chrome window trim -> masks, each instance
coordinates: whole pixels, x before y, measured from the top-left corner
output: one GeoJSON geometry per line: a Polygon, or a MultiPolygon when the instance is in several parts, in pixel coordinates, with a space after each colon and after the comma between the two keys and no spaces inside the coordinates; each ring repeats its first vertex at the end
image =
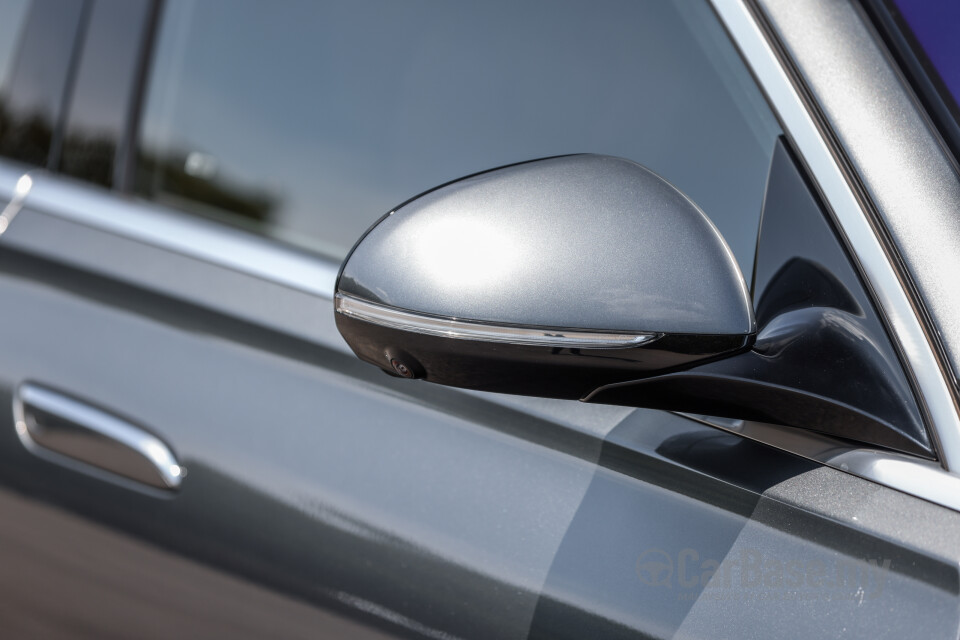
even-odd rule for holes
{"type": "Polygon", "coordinates": [[[105,198],[103,189],[40,170],[28,172],[31,183],[26,193],[17,197],[17,209],[33,209],[96,228],[308,293],[332,300],[339,263],[306,253],[265,238],[204,219],[122,195],[105,198]]]}
{"type": "Polygon", "coordinates": [[[0,236],[6,231],[22,207],[26,197],[32,188],[32,179],[29,173],[25,173],[17,179],[13,189],[12,197],[0,213],[0,236]]]}

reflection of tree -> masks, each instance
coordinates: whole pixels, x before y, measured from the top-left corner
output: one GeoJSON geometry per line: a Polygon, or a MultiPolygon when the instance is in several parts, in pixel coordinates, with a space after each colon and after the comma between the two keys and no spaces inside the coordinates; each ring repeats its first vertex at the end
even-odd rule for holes
{"type": "MultiPolygon", "coordinates": [[[[0,101],[0,155],[38,166],[47,166],[53,137],[53,130],[48,115],[39,109],[27,109],[21,114],[22,110],[10,109],[5,99],[0,101]]],[[[88,137],[81,133],[68,135],[64,142],[60,163],[60,170],[70,175],[108,187],[112,186],[113,165],[116,148],[116,141],[107,136],[88,137]]]]}
{"type": "Polygon", "coordinates": [[[114,162],[116,151],[116,140],[104,135],[87,137],[81,133],[68,135],[64,142],[63,151],[60,163],[60,170],[69,175],[107,187],[113,187],[114,162]]]}
{"type": "Polygon", "coordinates": [[[279,204],[277,195],[256,187],[237,184],[223,178],[207,178],[191,175],[185,171],[187,153],[173,152],[163,157],[142,149],[138,155],[136,191],[148,197],[154,197],[157,191],[233,213],[258,222],[267,222],[279,204]]]}
{"type": "Polygon", "coordinates": [[[0,101],[0,155],[35,165],[46,166],[52,138],[52,130],[49,115],[38,111],[31,111],[22,115],[13,112],[8,108],[5,99],[0,101]]]}
{"type": "MultiPolygon", "coordinates": [[[[174,196],[189,208],[191,203],[198,204],[197,209],[211,208],[232,213],[259,224],[269,222],[279,205],[279,195],[256,186],[241,184],[223,177],[206,177],[191,175],[185,171],[187,153],[175,152],[163,155],[141,150],[137,156],[136,191],[149,198],[165,195],[174,196]]],[[[0,97],[0,155],[37,166],[47,166],[53,135],[50,116],[41,109],[11,109],[5,97],[0,97]]],[[[78,129],[66,133],[58,169],[68,175],[109,188],[113,187],[114,166],[116,161],[117,140],[109,134],[86,132],[78,129]]]]}

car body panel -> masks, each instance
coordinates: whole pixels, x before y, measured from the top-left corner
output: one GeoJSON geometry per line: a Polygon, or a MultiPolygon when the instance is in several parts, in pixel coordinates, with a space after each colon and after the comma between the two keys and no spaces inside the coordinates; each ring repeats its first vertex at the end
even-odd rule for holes
{"type": "MultiPolygon", "coordinates": [[[[694,637],[955,636],[960,625],[960,512],[791,453],[792,444],[756,442],[730,427],[657,411],[467,392],[391,378],[354,359],[334,327],[331,295],[335,268],[329,261],[35,169],[25,199],[6,208],[11,223],[0,235],[0,402],[12,408],[0,416],[0,607],[5,632],[56,637],[282,636],[475,638],[574,637],[694,637]],[[144,426],[165,438],[187,471],[179,493],[162,498],[40,459],[24,448],[14,430],[13,394],[25,381],[50,387],[144,426]],[[163,235],[181,229],[188,240],[163,235]]],[[[27,166],[0,161],[0,199],[10,202],[27,166]]],[[[859,449],[880,467],[891,458],[859,449]]],[[[852,443],[816,441],[849,453],[852,443]]]]}
{"type": "MultiPolygon", "coordinates": [[[[164,435],[189,473],[177,498],[162,500],[58,467],[23,450],[8,420],[2,450],[4,484],[31,500],[54,505],[59,518],[89,520],[94,550],[118,535],[185,558],[170,565],[168,581],[178,586],[196,571],[234,575],[280,595],[338,612],[327,624],[346,624],[341,615],[401,637],[553,637],[562,630],[662,637],[712,624],[741,625],[756,599],[787,599],[775,621],[785,633],[833,632],[833,623],[934,625],[938,634],[957,620],[918,606],[906,623],[892,602],[905,598],[939,610],[956,606],[956,564],[949,551],[923,551],[921,526],[902,532],[918,510],[941,531],[957,526],[957,513],[904,496],[907,506],[862,530],[856,509],[814,538],[809,529],[821,519],[805,515],[825,483],[843,482],[847,475],[671,414],[465,392],[395,379],[351,358],[334,332],[293,312],[331,318],[333,302],[47,213],[28,200],[1,241],[2,323],[11,339],[0,344],[4,401],[23,380],[46,384],[136,420],[164,435]],[[823,619],[802,613],[824,594],[822,586],[798,589],[762,585],[732,567],[724,618],[711,609],[712,591],[648,584],[636,566],[650,553],[728,561],[792,557],[796,550],[833,571],[859,566],[862,578],[827,589],[838,613],[823,619]],[[754,516],[783,485],[794,489],[787,507],[773,499],[773,516],[754,516]],[[888,572],[867,574],[870,559],[890,562],[888,572]],[[119,273],[109,265],[135,264],[119,273]]],[[[186,610],[144,592],[124,590],[150,616],[186,616],[186,610]]],[[[897,493],[857,479],[843,503],[872,505],[877,493],[897,493]]],[[[111,573],[112,580],[138,582],[134,548],[110,543],[131,558],[111,573]]],[[[48,605],[50,614],[67,616],[62,632],[103,619],[48,605]]],[[[205,625],[226,630],[222,609],[213,608],[205,625]]],[[[39,568],[56,538],[42,544],[30,570],[39,568]]],[[[311,609],[291,606],[313,621],[311,609]]]]}

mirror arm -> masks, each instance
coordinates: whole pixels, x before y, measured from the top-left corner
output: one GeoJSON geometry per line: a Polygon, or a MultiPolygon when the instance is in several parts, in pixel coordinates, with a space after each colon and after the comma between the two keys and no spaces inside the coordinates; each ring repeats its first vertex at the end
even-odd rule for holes
{"type": "Polygon", "coordinates": [[[807,429],[833,436],[930,458],[929,447],[911,435],[917,428],[905,428],[917,419],[909,409],[910,399],[888,378],[891,365],[866,332],[860,316],[830,307],[813,307],[785,312],[766,325],[750,350],[726,359],[698,365],[685,371],[603,386],[582,399],[587,402],[651,408],[770,423],[807,429]]]}

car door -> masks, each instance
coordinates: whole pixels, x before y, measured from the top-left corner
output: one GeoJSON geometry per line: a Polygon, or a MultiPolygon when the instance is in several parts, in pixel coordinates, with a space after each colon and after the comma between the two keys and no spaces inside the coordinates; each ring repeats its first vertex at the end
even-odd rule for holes
{"type": "MultiPolygon", "coordinates": [[[[935,441],[885,321],[794,136],[778,120],[713,9],[707,3],[461,6],[379,3],[274,4],[33,0],[18,8],[3,85],[0,182],[7,204],[0,214],[0,402],[11,409],[0,414],[1,618],[8,635],[117,637],[210,636],[481,638],[956,635],[958,587],[955,510],[861,477],[886,464],[940,477],[935,441]],[[794,258],[818,263],[852,296],[885,364],[877,375],[848,372],[867,389],[903,400],[897,426],[919,439],[920,456],[792,428],[643,409],[469,392],[389,377],[356,359],[335,330],[332,297],[339,261],[368,225],[403,200],[462,175],[531,158],[584,151],[625,156],[647,164],[694,198],[717,225],[752,284],[756,304],[775,275],[794,258]]],[[[818,371],[838,366],[826,353],[818,371]]]]}

